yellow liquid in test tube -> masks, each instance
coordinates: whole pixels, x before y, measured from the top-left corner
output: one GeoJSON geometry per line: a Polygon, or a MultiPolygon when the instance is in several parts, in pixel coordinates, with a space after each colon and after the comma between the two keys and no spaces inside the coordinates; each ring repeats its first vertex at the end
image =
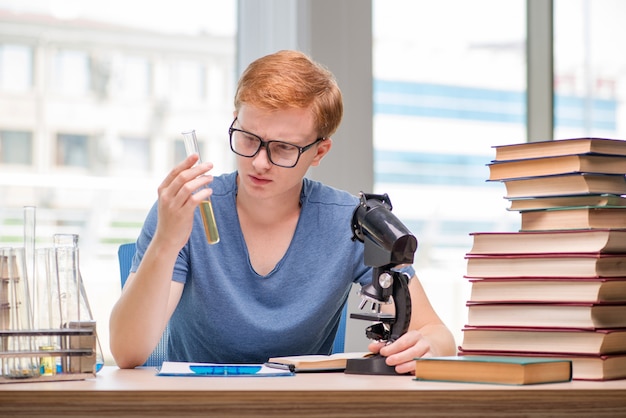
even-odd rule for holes
{"type": "MultiPolygon", "coordinates": [[[[210,198],[200,203],[200,208],[207,240],[209,244],[215,244],[219,242],[219,234],[210,198]]],[[[198,154],[199,158],[196,164],[200,163],[201,161],[195,130],[183,132],[182,133],[187,156],[194,154],[198,154]]]]}
{"type": "Polygon", "coordinates": [[[213,211],[211,201],[207,200],[200,203],[200,208],[204,224],[205,232],[209,243],[212,244],[219,242],[219,235],[213,211]]]}

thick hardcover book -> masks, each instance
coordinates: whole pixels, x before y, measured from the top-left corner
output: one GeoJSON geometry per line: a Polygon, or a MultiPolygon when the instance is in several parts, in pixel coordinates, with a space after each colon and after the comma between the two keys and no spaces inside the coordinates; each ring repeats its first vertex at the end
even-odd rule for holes
{"type": "Polygon", "coordinates": [[[522,143],[494,146],[495,152],[495,160],[499,161],[514,160],[528,158],[535,158],[575,154],[592,153],[616,155],[626,155],[626,141],[614,139],[596,138],[587,137],[585,138],[576,138],[522,143]]]}
{"type": "Polygon", "coordinates": [[[622,253],[616,254],[590,253],[554,253],[550,254],[491,255],[485,255],[467,254],[467,277],[485,278],[508,277],[570,277],[575,278],[618,277],[624,276],[624,267],[626,263],[626,254],[622,253]]]}
{"type": "Polygon", "coordinates": [[[617,302],[626,303],[626,277],[616,278],[583,278],[559,277],[555,278],[503,278],[481,279],[470,279],[471,287],[470,302],[492,302],[496,301],[513,302],[586,302],[590,303],[617,302]]]}
{"type": "Polygon", "coordinates": [[[626,177],[622,175],[592,174],[566,174],[523,179],[503,180],[506,190],[506,198],[533,197],[562,196],[576,194],[611,194],[622,195],[626,194],[626,177]]]}
{"type": "Polygon", "coordinates": [[[522,211],[551,209],[571,207],[626,207],[626,197],[612,194],[582,194],[576,195],[550,197],[513,198],[509,199],[510,207],[506,210],[515,211],[522,211]]]}
{"type": "Polygon", "coordinates": [[[473,245],[469,253],[474,254],[517,254],[540,253],[581,253],[585,252],[626,253],[626,229],[595,229],[593,230],[529,231],[525,232],[475,232],[470,234],[473,238],[473,245]]]}
{"type": "Polygon", "coordinates": [[[576,229],[606,228],[626,228],[626,208],[565,208],[563,209],[554,209],[538,211],[529,211],[521,213],[521,230],[524,231],[576,229]]]}
{"type": "Polygon", "coordinates": [[[364,358],[373,354],[369,352],[348,352],[344,353],[337,353],[329,355],[309,355],[287,356],[270,358],[266,364],[283,365],[292,366],[291,369],[296,372],[311,371],[321,371],[344,370],[348,359],[364,358]]]}
{"type": "Polygon", "coordinates": [[[420,380],[458,382],[503,384],[518,385],[563,382],[571,381],[572,375],[571,360],[548,358],[501,356],[451,356],[444,357],[416,358],[415,379],[420,380]]]}
{"type": "Polygon", "coordinates": [[[468,326],[498,326],[517,327],[586,328],[590,329],[603,328],[615,328],[626,327],[626,304],[621,303],[615,304],[600,304],[565,302],[559,303],[543,303],[467,302],[468,314],[468,326]]]}
{"type": "Polygon", "coordinates": [[[626,174],[626,156],[620,156],[588,154],[580,154],[576,155],[568,155],[560,156],[495,162],[487,165],[490,173],[489,180],[494,181],[541,176],[576,173],[622,174],[626,174]]]}
{"type": "Polygon", "coordinates": [[[504,327],[467,327],[463,328],[463,339],[461,347],[463,351],[496,351],[514,353],[530,352],[535,353],[550,353],[567,355],[572,354],[601,355],[618,354],[626,354],[626,329],[598,329],[594,330],[566,328],[526,328],[504,327]]]}
{"type": "Polygon", "coordinates": [[[564,355],[541,353],[505,353],[492,351],[484,352],[464,351],[460,350],[459,355],[478,356],[518,356],[566,359],[572,361],[572,379],[577,380],[587,380],[600,381],[622,379],[626,378],[626,355],[564,355]]]}

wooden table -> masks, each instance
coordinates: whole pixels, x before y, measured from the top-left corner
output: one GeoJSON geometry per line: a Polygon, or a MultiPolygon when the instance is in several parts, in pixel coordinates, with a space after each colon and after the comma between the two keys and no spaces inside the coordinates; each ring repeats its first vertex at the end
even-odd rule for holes
{"type": "Polygon", "coordinates": [[[419,382],[408,376],[366,376],[337,373],[313,373],[294,376],[258,378],[250,377],[157,377],[153,368],[121,370],[116,367],[106,367],[94,378],[81,381],[14,383],[0,385],[0,416],[77,417],[185,416],[248,417],[370,417],[461,416],[486,417],[558,416],[613,417],[626,416],[626,380],[601,382],[576,381],[556,384],[521,386],[419,382]]]}

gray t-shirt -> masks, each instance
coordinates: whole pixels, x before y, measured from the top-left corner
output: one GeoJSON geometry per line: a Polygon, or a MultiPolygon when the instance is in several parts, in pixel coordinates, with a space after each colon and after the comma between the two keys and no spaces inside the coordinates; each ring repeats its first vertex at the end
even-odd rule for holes
{"type": "MultiPolygon", "coordinates": [[[[236,172],[215,177],[211,186],[213,193],[211,199],[221,241],[213,246],[207,243],[200,212],[196,210],[191,238],[180,252],[174,270],[173,280],[186,284],[181,299],[170,321],[168,360],[177,361],[232,363],[258,363],[275,356],[330,353],[342,311],[353,283],[368,284],[371,280],[371,269],[363,264],[364,243],[352,240],[351,219],[359,199],[348,193],[305,178],[301,196],[301,212],[294,236],[285,255],[268,275],[260,276],[252,268],[236,210],[237,176],[236,172]]],[[[156,228],[157,208],[155,204],[149,214],[137,242],[137,252],[131,270],[135,271],[156,228]]]]}

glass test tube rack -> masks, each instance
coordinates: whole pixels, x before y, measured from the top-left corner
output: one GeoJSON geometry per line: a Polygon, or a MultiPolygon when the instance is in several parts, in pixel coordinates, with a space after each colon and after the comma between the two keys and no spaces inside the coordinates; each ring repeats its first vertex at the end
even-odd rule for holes
{"type": "Polygon", "coordinates": [[[79,380],[95,376],[103,362],[96,330],[96,323],[91,313],[79,267],[78,234],[57,234],[53,236],[54,248],[35,248],[35,207],[24,207],[24,247],[0,247],[0,383],[43,381],[79,380]]]}
{"type": "Polygon", "coordinates": [[[96,376],[96,326],[95,321],[83,321],[79,323],[71,323],[69,328],[43,330],[0,330],[0,362],[2,366],[2,375],[0,375],[0,383],[10,383],[40,381],[54,381],[81,380],[96,376]],[[55,345],[49,349],[40,347],[37,343],[42,337],[54,341],[55,345]],[[9,349],[18,345],[19,349],[9,349]],[[16,344],[16,340],[20,340],[20,344],[16,344]]]}

